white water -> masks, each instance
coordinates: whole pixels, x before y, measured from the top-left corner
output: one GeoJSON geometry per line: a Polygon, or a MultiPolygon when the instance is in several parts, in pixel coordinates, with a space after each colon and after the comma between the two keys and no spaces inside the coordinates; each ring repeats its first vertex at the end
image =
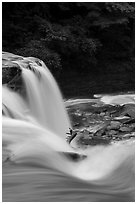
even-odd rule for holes
{"type": "Polygon", "coordinates": [[[4,196],[4,201],[68,201],[134,201],[134,142],[121,142],[108,146],[101,146],[93,147],[84,151],[80,150],[75,150],[66,143],[65,138],[69,127],[71,127],[69,119],[65,110],[63,101],[60,92],[54,79],[49,71],[42,62],[42,66],[39,66],[29,58],[33,71],[25,69],[20,63],[22,71],[22,76],[24,80],[26,88],[26,99],[6,87],[3,87],[3,111],[5,115],[3,118],[3,143],[11,153],[11,159],[14,163],[14,168],[11,164],[11,170],[15,168],[15,172],[13,174],[9,171],[3,175],[5,184],[4,196]],[[72,152],[87,155],[87,158],[81,161],[76,162],[64,155],[64,152],[72,152]],[[33,170],[30,170],[30,164],[36,167],[40,170],[34,171],[35,176],[32,180],[33,170]],[[12,184],[19,183],[18,186],[11,189],[8,185],[10,181],[12,184]],[[36,187],[44,182],[44,188],[43,186],[40,193],[36,187]],[[19,186],[24,186],[23,193],[21,189],[18,195],[14,192],[22,187],[19,186]],[[30,187],[31,190],[27,193],[26,190],[31,183],[34,183],[30,187]],[[42,196],[38,197],[43,191],[44,193],[42,196]],[[23,166],[18,169],[19,164],[23,166]],[[36,182],[37,177],[41,179],[36,182]],[[24,168],[28,168],[25,173],[24,168]],[[45,183],[50,183],[47,187],[45,183]]]}
{"type": "Polygon", "coordinates": [[[113,96],[106,95],[101,98],[101,101],[107,104],[115,105],[116,104],[122,105],[127,104],[134,104],[135,102],[135,95],[133,94],[127,94],[125,95],[113,95],[115,96],[111,95],[113,96]]]}

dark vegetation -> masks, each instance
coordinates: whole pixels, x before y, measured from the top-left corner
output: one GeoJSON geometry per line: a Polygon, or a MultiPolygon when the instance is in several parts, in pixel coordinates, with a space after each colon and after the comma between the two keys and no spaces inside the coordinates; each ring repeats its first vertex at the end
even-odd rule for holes
{"type": "Polygon", "coordinates": [[[117,3],[110,3],[106,2],[102,3],[90,2],[92,3],[76,2],[57,2],[53,3],[15,2],[3,2],[2,7],[3,23],[2,27],[3,51],[10,52],[24,56],[33,56],[42,59],[57,79],[65,97],[80,96],[89,96],[93,93],[104,93],[134,90],[134,85],[135,81],[134,76],[134,67],[135,29],[135,20],[134,16],[135,10],[135,4],[131,2],[117,3]]]}

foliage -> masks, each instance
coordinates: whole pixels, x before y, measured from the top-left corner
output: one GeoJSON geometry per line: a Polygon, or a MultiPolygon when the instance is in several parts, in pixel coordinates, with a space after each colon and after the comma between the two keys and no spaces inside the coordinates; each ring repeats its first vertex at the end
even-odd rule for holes
{"type": "Polygon", "coordinates": [[[11,3],[5,2],[2,4],[3,10],[3,50],[12,52],[17,54],[37,57],[43,60],[50,69],[56,72],[58,70],[64,72],[68,70],[95,74],[105,72],[105,66],[114,68],[118,70],[116,64],[121,64],[121,68],[127,61],[127,64],[133,63],[129,69],[133,69],[134,65],[135,25],[135,21],[134,17],[135,11],[135,3],[131,2],[62,2],[40,3],[32,2],[13,2],[11,3]]]}
{"type": "Polygon", "coordinates": [[[61,59],[59,55],[60,54],[55,53],[54,51],[50,50],[47,48],[46,47],[42,41],[36,40],[31,40],[25,47],[15,50],[16,54],[26,56],[26,57],[31,56],[38,58],[44,61],[46,64],[51,70],[52,71],[60,70],[61,68],[61,59]]]}

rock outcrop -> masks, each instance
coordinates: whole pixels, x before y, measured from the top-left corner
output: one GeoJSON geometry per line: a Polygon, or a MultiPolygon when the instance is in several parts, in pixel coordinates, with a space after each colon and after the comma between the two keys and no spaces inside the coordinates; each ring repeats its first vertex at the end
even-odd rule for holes
{"type": "Polygon", "coordinates": [[[20,64],[25,68],[30,69],[30,63],[32,63],[32,60],[39,65],[41,64],[41,60],[38,59],[33,57],[24,57],[10,53],[6,52],[2,52],[2,84],[5,84],[9,87],[15,90],[21,89],[22,87],[21,69],[19,64],[20,64]]]}

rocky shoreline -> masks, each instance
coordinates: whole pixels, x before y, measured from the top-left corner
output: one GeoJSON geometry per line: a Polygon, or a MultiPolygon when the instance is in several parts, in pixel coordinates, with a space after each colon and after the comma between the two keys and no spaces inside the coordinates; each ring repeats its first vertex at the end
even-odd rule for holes
{"type": "Polygon", "coordinates": [[[117,142],[117,141],[133,139],[135,138],[135,104],[115,105],[116,106],[101,104],[101,106],[96,104],[97,103],[89,103],[87,104],[76,104],[70,107],[68,107],[68,111],[72,122],[73,128],[73,130],[70,130],[70,133],[67,133],[67,140],[70,144],[72,146],[75,148],[80,148],[84,149],[94,145],[107,145],[113,142],[117,142]]]}

